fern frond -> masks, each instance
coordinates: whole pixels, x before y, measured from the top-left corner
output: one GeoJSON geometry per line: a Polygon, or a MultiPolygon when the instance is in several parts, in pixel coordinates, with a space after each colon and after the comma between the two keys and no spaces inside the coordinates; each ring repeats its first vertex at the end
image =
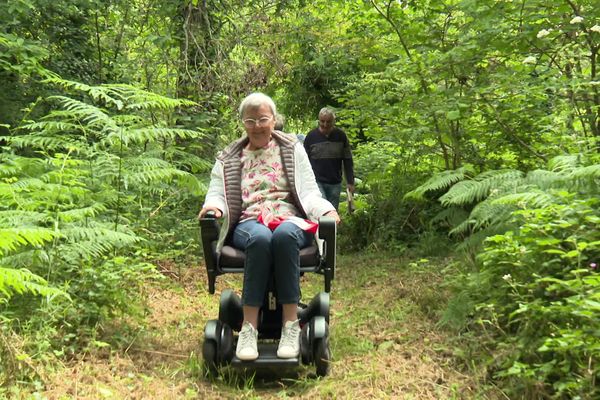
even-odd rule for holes
{"type": "Polygon", "coordinates": [[[568,179],[596,179],[600,178],[600,164],[594,164],[588,166],[575,168],[567,175],[568,179]]]}
{"type": "MultiPolygon", "coordinates": [[[[16,166],[12,165],[8,165],[8,163],[0,163],[0,178],[14,177],[15,176],[20,172],[20,169],[16,166]]],[[[0,140],[6,140],[2,137],[0,137],[0,140]]]]}
{"type": "Polygon", "coordinates": [[[526,177],[525,182],[537,186],[542,189],[547,189],[556,186],[564,181],[564,176],[554,171],[542,170],[537,169],[529,172],[526,177]]]}
{"type": "Polygon", "coordinates": [[[48,254],[45,249],[22,249],[18,252],[13,254],[2,256],[0,259],[0,264],[14,268],[25,268],[34,269],[36,266],[41,265],[47,266],[50,262],[48,254]]]}
{"type": "Polygon", "coordinates": [[[474,179],[460,182],[451,187],[449,191],[438,199],[444,206],[455,205],[462,206],[485,200],[493,189],[499,190],[498,187],[515,186],[519,185],[523,178],[523,173],[515,170],[495,170],[485,172],[479,175],[474,179]]]}
{"type": "Polygon", "coordinates": [[[151,110],[149,109],[170,111],[180,107],[187,107],[197,105],[195,102],[183,99],[175,99],[163,96],[140,89],[130,85],[122,84],[111,84],[105,86],[109,92],[115,96],[119,96],[125,100],[126,106],[125,108],[129,110],[151,110]]]}
{"type": "Polygon", "coordinates": [[[557,156],[548,161],[548,169],[554,172],[564,173],[568,173],[581,164],[582,154],[577,154],[569,155],[565,155],[557,156]]]}
{"type": "Polygon", "coordinates": [[[100,243],[103,245],[108,244],[112,247],[121,247],[130,245],[141,241],[143,239],[131,233],[122,232],[103,227],[98,224],[92,224],[88,227],[76,226],[64,226],[61,230],[62,236],[68,241],[76,244],[86,241],[100,243]]]}
{"type": "Polygon", "coordinates": [[[64,88],[86,93],[93,99],[96,101],[102,101],[108,105],[114,105],[120,111],[123,107],[123,103],[121,100],[114,98],[109,95],[110,91],[106,87],[100,86],[90,86],[83,83],[68,80],[60,78],[50,78],[43,81],[47,83],[52,83],[64,88]]]}
{"type": "Polygon", "coordinates": [[[49,229],[38,227],[27,228],[20,227],[16,228],[4,228],[0,229],[0,255],[3,255],[15,250],[19,247],[25,245],[30,244],[34,246],[39,246],[47,242],[52,240],[59,235],[59,233],[49,229]]]}
{"type": "Polygon", "coordinates": [[[539,190],[537,191],[530,191],[510,194],[497,198],[492,201],[495,204],[505,204],[524,207],[526,206],[534,208],[543,208],[555,203],[554,197],[547,193],[539,190]]]}
{"type": "Polygon", "coordinates": [[[489,226],[497,226],[506,221],[509,220],[511,214],[516,208],[509,204],[497,203],[493,200],[488,200],[478,204],[478,205],[474,207],[470,214],[469,219],[473,221],[473,230],[476,231],[489,226]]]}
{"type": "Polygon", "coordinates": [[[172,182],[175,178],[186,174],[186,173],[178,169],[172,167],[164,168],[146,169],[138,172],[129,171],[124,174],[123,179],[126,189],[131,185],[137,186],[142,184],[147,185],[153,183],[172,182]]]}
{"type": "Polygon", "coordinates": [[[76,132],[81,130],[81,126],[79,125],[64,121],[60,121],[48,120],[49,121],[32,122],[21,126],[22,129],[34,132],[42,132],[46,134],[51,133],[55,133],[76,132]]]}
{"type": "Polygon", "coordinates": [[[205,194],[208,189],[204,183],[198,179],[195,175],[188,173],[185,173],[178,175],[177,179],[178,183],[186,189],[191,194],[195,196],[199,196],[205,194]]]}
{"type": "Polygon", "coordinates": [[[448,188],[457,182],[461,181],[472,176],[472,168],[468,167],[463,167],[458,169],[440,172],[434,175],[423,184],[411,191],[405,194],[404,199],[422,199],[427,192],[433,192],[448,188]]]}
{"type": "Polygon", "coordinates": [[[104,204],[96,202],[96,203],[86,207],[71,209],[67,211],[62,211],[58,213],[58,218],[62,221],[66,222],[79,221],[83,220],[86,218],[95,217],[101,213],[107,211],[107,206],[104,204]]]}
{"type": "Polygon", "coordinates": [[[204,159],[194,154],[176,149],[170,149],[169,155],[173,160],[173,164],[179,167],[184,167],[193,173],[198,173],[210,171],[215,161],[211,160],[204,159]]]}
{"type": "Polygon", "coordinates": [[[46,281],[41,277],[32,273],[26,269],[14,269],[0,266],[0,293],[4,294],[4,296],[10,299],[14,293],[23,294],[29,293],[35,295],[48,296],[52,297],[59,296],[70,298],[68,294],[65,292],[56,288],[49,287],[46,281]]]}
{"type": "Polygon", "coordinates": [[[498,225],[505,221],[509,218],[511,212],[516,208],[502,204],[496,204],[490,200],[486,200],[476,205],[465,220],[450,231],[450,235],[463,235],[471,233],[471,234],[486,227],[498,225]]]}
{"type": "Polygon", "coordinates": [[[49,99],[53,99],[58,101],[60,105],[70,112],[82,122],[89,126],[96,127],[102,131],[113,132],[118,131],[118,127],[115,123],[113,119],[102,110],[97,107],[78,100],[63,96],[50,96],[49,99]]]}
{"type": "Polygon", "coordinates": [[[203,134],[197,131],[184,129],[160,127],[146,127],[143,128],[124,130],[118,133],[113,133],[106,138],[106,140],[114,142],[116,140],[123,140],[124,144],[135,143],[155,142],[167,139],[173,140],[177,138],[185,139],[190,138],[199,138],[203,137],[203,134]]]}
{"type": "Polygon", "coordinates": [[[29,226],[38,224],[43,222],[47,222],[49,218],[47,214],[40,212],[20,210],[12,210],[0,210],[0,226],[4,227],[8,227],[29,226]]]}
{"type": "Polygon", "coordinates": [[[60,231],[66,239],[58,246],[57,251],[62,259],[71,264],[79,262],[82,259],[97,259],[114,251],[114,250],[130,246],[142,241],[143,239],[133,234],[111,230],[107,228],[103,228],[93,223],[91,227],[71,226],[66,226],[60,231]]]}
{"type": "Polygon", "coordinates": [[[430,224],[434,225],[440,223],[445,223],[450,226],[455,226],[463,221],[468,217],[469,213],[463,209],[459,207],[450,207],[444,209],[437,214],[430,220],[430,224]]]}
{"type": "Polygon", "coordinates": [[[482,199],[479,194],[481,186],[480,183],[472,180],[466,180],[457,183],[450,188],[447,193],[440,197],[439,200],[443,206],[448,206],[453,205],[457,206],[468,205],[478,200],[482,199]]]}
{"type": "Polygon", "coordinates": [[[168,168],[172,167],[171,163],[163,159],[154,157],[150,157],[146,156],[136,157],[129,157],[123,159],[123,164],[127,166],[127,170],[132,171],[142,171],[148,169],[155,169],[168,168]]]}
{"type": "Polygon", "coordinates": [[[55,151],[69,149],[76,152],[79,152],[83,150],[81,143],[68,136],[49,136],[30,134],[32,135],[7,137],[3,140],[18,148],[30,147],[35,149],[50,150],[55,151]]]}

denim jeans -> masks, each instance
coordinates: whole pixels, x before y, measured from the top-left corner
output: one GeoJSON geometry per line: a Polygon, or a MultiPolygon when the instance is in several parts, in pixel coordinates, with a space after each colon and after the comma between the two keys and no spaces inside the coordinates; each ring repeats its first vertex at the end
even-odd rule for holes
{"type": "Polygon", "coordinates": [[[318,187],[321,192],[322,196],[330,202],[335,208],[337,211],[339,205],[341,189],[342,185],[341,182],[337,184],[332,184],[317,182],[318,187]]]}
{"type": "Polygon", "coordinates": [[[242,298],[243,305],[260,307],[263,303],[272,266],[279,304],[290,304],[297,303],[300,299],[300,288],[299,284],[300,272],[300,263],[299,250],[310,243],[312,235],[291,222],[283,222],[273,231],[264,225],[255,220],[249,220],[236,225],[233,236],[233,246],[245,251],[246,257],[244,269],[244,276],[242,298]]]}

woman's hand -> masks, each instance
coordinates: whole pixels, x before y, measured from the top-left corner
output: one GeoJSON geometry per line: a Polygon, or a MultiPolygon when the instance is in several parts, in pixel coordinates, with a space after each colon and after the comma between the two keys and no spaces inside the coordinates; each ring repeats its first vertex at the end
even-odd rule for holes
{"type": "Polygon", "coordinates": [[[338,211],[333,210],[328,212],[323,216],[328,216],[334,218],[336,223],[337,224],[338,224],[342,221],[341,220],[337,212],[338,211]]]}
{"type": "Polygon", "coordinates": [[[221,210],[217,208],[212,206],[208,206],[201,209],[198,216],[199,219],[203,218],[208,212],[212,211],[215,213],[215,217],[219,219],[222,215],[222,211],[221,210]]]}

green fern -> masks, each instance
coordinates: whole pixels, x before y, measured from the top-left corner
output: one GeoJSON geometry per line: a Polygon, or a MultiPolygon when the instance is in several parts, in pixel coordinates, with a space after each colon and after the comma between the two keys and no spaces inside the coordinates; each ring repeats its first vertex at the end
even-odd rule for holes
{"type": "Polygon", "coordinates": [[[468,205],[479,202],[487,198],[493,189],[497,189],[501,186],[506,188],[506,186],[515,187],[519,185],[523,180],[523,175],[520,171],[508,170],[501,170],[497,171],[488,171],[479,175],[473,179],[460,182],[452,186],[448,192],[439,198],[440,202],[445,206],[455,205],[460,206],[468,205]]]}
{"type": "Polygon", "coordinates": [[[59,233],[46,228],[36,227],[20,227],[16,228],[0,228],[0,256],[16,250],[20,247],[29,244],[35,246],[40,246],[52,240],[59,235],[59,233]]]}
{"type": "Polygon", "coordinates": [[[65,110],[69,111],[74,118],[91,128],[97,129],[97,132],[103,132],[107,133],[118,132],[119,128],[112,118],[104,111],[98,107],[78,100],[63,96],[50,96],[48,100],[56,100],[65,110]]]}
{"type": "Polygon", "coordinates": [[[547,207],[556,202],[556,198],[549,193],[541,190],[536,191],[524,192],[508,194],[493,200],[493,204],[504,204],[513,205],[522,208],[528,207],[529,208],[542,208],[547,207]]]}
{"type": "Polygon", "coordinates": [[[130,129],[111,133],[106,139],[106,141],[115,142],[119,140],[123,140],[124,144],[128,145],[132,143],[142,144],[148,142],[153,142],[162,141],[166,139],[173,140],[177,138],[182,139],[198,139],[204,137],[199,131],[162,127],[142,127],[144,128],[130,129]]]}
{"type": "Polygon", "coordinates": [[[429,192],[435,192],[449,188],[456,183],[472,176],[473,171],[471,166],[466,166],[455,170],[443,171],[433,176],[423,184],[415,189],[407,193],[404,197],[406,199],[423,199],[425,194],[429,192]]]}
{"type": "Polygon", "coordinates": [[[49,287],[47,282],[39,276],[34,274],[26,269],[14,269],[2,266],[0,266],[0,293],[6,298],[11,298],[15,293],[21,295],[29,293],[29,294],[52,297],[62,296],[70,299],[70,296],[65,292],[55,288],[49,287]]]}
{"type": "MultiPolygon", "coordinates": [[[[509,170],[501,170],[487,171],[474,177],[468,176],[462,171],[448,171],[435,175],[423,185],[409,193],[406,197],[422,198],[425,193],[438,191],[451,186],[439,199],[441,204],[451,210],[462,207],[469,215],[459,221],[455,221],[455,225],[450,231],[451,235],[467,237],[471,247],[481,243],[481,239],[486,238],[486,232],[497,231],[499,227],[507,228],[506,221],[510,220],[511,214],[521,208],[545,208],[564,201],[564,196],[558,194],[562,191],[574,191],[579,193],[597,194],[600,174],[600,164],[586,165],[587,157],[581,154],[556,157],[548,162],[548,170],[534,170],[525,175],[521,171],[509,170]]],[[[441,220],[445,214],[441,213],[435,220],[441,220]]],[[[456,215],[456,210],[450,213],[456,215]]]]}
{"type": "Polygon", "coordinates": [[[194,104],[184,100],[170,99],[126,85],[109,85],[93,86],[51,77],[48,81],[76,95],[62,94],[48,97],[46,102],[37,102],[53,109],[38,120],[25,122],[1,139],[11,147],[0,155],[0,262],[4,270],[0,270],[0,292],[9,300],[12,293],[53,294],[51,287],[61,287],[68,283],[74,301],[98,304],[78,304],[77,308],[92,313],[88,321],[97,321],[109,314],[112,308],[131,303],[132,295],[123,291],[133,291],[135,285],[114,285],[128,275],[133,282],[147,270],[147,265],[134,260],[123,267],[116,261],[122,254],[144,254],[142,233],[158,241],[172,232],[158,231],[148,217],[153,210],[164,209],[172,201],[188,200],[190,195],[200,194],[205,188],[191,171],[209,170],[212,160],[203,160],[184,146],[191,138],[198,154],[206,153],[198,142],[203,136],[202,131],[171,127],[173,118],[178,115],[178,108],[194,104]],[[102,296],[90,296],[90,287],[106,289],[102,296]],[[106,265],[114,265],[109,272],[102,268],[106,265]],[[38,279],[44,275],[50,284],[38,279]]]}
{"type": "Polygon", "coordinates": [[[548,161],[548,169],[551,171],[561,173],[567,173],[575,168],[581,164],[582,158],[581,154],[565,155],[557,156],[548,161]]]}
{"type": "Polygon", "coordinates": [[[572,169],[567,176],[567,179],[589,179],[591,180],[600,179],[600,164],[593,164],[595,165],[583,166],[572,169]]]}

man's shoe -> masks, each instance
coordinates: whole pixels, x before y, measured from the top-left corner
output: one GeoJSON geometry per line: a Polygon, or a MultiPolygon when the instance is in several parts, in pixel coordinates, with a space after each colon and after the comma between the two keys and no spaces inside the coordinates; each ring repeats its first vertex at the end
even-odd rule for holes
{"type": "Polygon", "coordinates": [[[281,336],[277,352],[277,356],[280,358],[293,358],[298,356],[300,351],[300,337],[301,329],[299,323],[299,319],[294,321],[288,321],[282,329],[281,336]]]}
{"type": "Polygon", "coordinates": [[[241,330],[239,334],[236,349],[236,354],[237,358],[243,361],[250,361],[258,359],[257,340],[258,332],[248,321],[244,322],[241,330]]]}

